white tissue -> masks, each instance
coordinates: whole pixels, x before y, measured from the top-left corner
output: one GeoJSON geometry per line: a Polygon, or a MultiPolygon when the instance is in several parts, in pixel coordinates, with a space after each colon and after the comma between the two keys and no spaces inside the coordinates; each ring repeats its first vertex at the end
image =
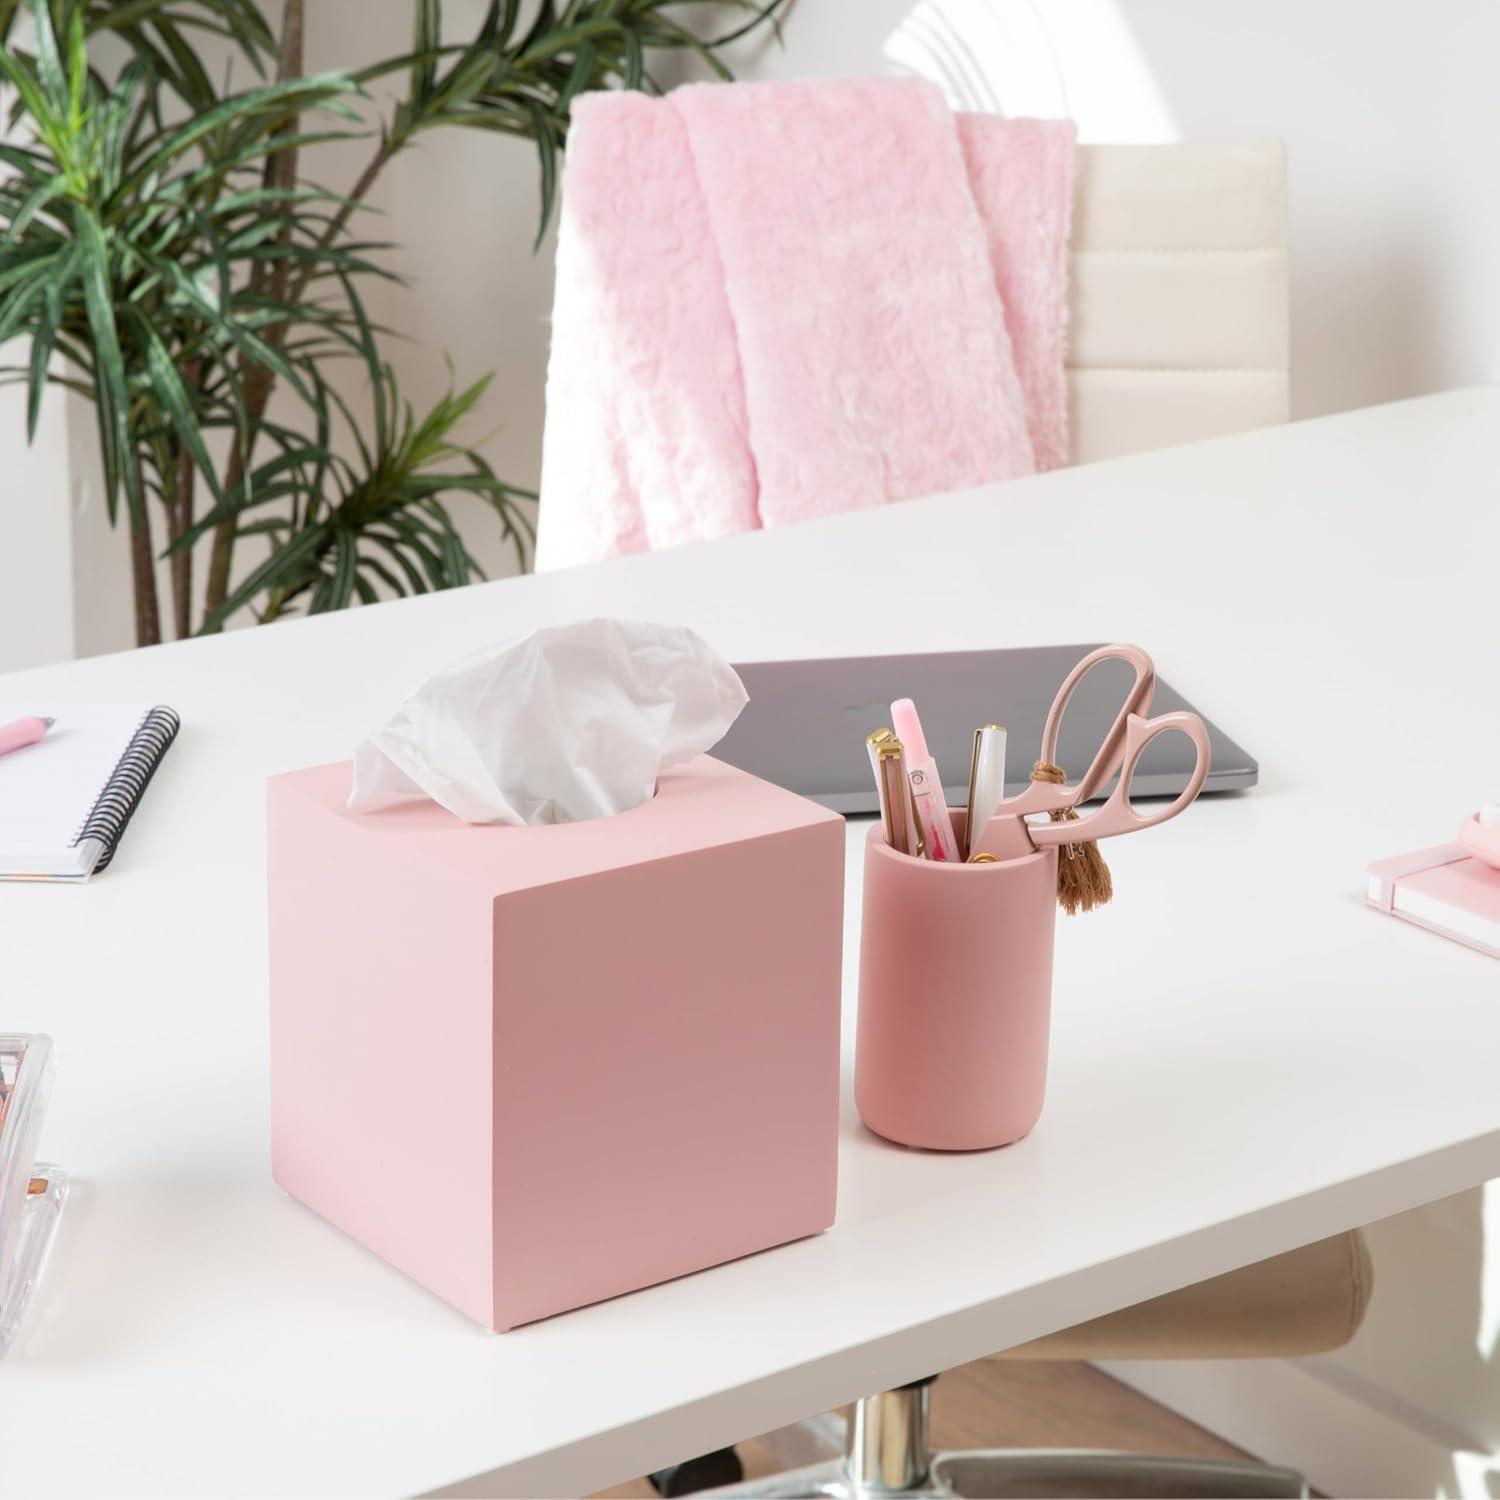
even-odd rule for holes
{"type": "Polygon", "coordinates": [[[545,629],[476,654],[428,678],[356,749],[349,809],[366,813],[416,798],[429,797],[465,822],[528,825],[575,821],[623,812],[652,798],[659,773],[707,751],[727,732],[748,699],[734,669],[690,629],[605,618],[545,629]]]}

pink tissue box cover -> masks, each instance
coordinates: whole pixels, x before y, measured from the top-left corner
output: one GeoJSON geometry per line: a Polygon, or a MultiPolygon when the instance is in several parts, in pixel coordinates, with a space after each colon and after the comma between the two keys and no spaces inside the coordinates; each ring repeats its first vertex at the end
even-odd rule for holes
{"type": "Polygon", "coordinates": [[[344,762],[275,777],[268,785],[273,1176],[284,1189],[478,1321],[498,1330],[662,1281],[828,1228],[835,1215],[844,832],[838,815],[704,756],[664,778],[652,803],[614,818],[546,828],[468,827],[430,802],[363,816],[345,811],[351,768],[344,762]]]}

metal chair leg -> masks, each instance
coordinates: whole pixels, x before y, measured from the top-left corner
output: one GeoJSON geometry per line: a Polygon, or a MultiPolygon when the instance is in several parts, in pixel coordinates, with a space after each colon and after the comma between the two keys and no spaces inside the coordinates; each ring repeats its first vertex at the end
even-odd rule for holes
{"type": "Polygon", "coordinates": [[[930,1377],[856,1402],[849,1429],[844,1465],[855,1494],[913,1494],[925,1492],[929,1473],[930,1388],[935,1377],[930,1377]]]}
{"type": "Polygon", "coordinates": [[[937,1493],[928,1484],[930,1389],[933,1377],[859,1400],[848,1423],[844,1456],[704,1493],[718,1497],[754,1497],[758,1500],[872,1500],[937,1493]]]}

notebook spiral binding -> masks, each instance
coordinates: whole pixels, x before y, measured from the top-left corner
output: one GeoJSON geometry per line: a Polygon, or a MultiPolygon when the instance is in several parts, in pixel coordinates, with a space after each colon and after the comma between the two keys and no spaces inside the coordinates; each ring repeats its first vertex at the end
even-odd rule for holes
{"type": "Polygon", "coordinates": [[[157,706],[146,712],[92,807],[75,832],[71,844],[75,846],[87,839],[97,839],[103,844],[103,851],[93,873],[101,872],[112,860],[118,842],[162,758],[179,731],[180,716],[168,706],[157,706]]]}

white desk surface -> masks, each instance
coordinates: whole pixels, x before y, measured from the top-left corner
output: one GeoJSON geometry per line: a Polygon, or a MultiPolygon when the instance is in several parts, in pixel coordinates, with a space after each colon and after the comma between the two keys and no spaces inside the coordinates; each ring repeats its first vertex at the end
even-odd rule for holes
{"type": "MultiPolygon", "coordinates": [[[[1494,614],[1500,538],[1500,390],[1471,390],[592,569],[517,581],[0,678],[0,698],[169,701],[184,730],[108,875],[86,888],[0,885],[5,1027],[52,1033],[61,1062],[44,1149],[77,1179],[39,1312],[24,1344],[0,1365],[0,1494],[403,1496],[471,1478],[460,1493],[576,1494],[1500,1175],[1500,964],[1364,908],[1363,870],[1370,859],[1448,839],[1465,812],[1500,793],[1500,631],[1494,614]],[[277,1191],[268,1176],[262,806],[267,774],[337,757],[423,673],[483,643],[594,612],[685,621],[737,659],[1121,639],[1143,643],[1174,683],[1261,759],[1261,787],[1109,848],[1119,894],[1109,910],[1060,924],[1049,1104],[1033,1137],[999,1153],[949,1156],[908,1153],[862,1132],[846,1095],[838,1225],[826,1235],[499,1337],[486,1334],[277,1191]]],[[[850,938],[857,923],[857,861],[850,861],[850,938]]]]}

